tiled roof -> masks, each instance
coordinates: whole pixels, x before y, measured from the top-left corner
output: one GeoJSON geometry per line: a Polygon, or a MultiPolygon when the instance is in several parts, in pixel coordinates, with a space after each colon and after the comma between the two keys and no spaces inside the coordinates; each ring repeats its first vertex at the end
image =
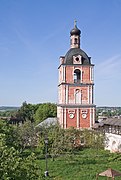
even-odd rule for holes
{"type": "Polygon", "coordinates": [[[73,63],[73,56],[76,56],[81,55],[82,57],[82,63],[83,65],[87,65],[91,64],[90,60],[90,56],[89,58],[88,56],[82,49],[78,48],[72,48],[66,53],[65,58],[65,63],[64,64],[72,65],[73,63]]]}
{"type": "Polygon", "coordinates": [[[100,126],[107,125],[120,126],[121,126],[121,119],[113,118],[111,119],[102,120],[100,123],[97,124],[100,126]]]}

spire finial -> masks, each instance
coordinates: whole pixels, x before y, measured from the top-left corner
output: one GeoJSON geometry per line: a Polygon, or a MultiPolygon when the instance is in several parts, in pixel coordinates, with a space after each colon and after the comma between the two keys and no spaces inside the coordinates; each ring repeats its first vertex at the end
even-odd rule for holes
{"type": "Polygon", "coordinates": [[[74,27],[77,27],[77,20],[74,20],[74,27]]]}

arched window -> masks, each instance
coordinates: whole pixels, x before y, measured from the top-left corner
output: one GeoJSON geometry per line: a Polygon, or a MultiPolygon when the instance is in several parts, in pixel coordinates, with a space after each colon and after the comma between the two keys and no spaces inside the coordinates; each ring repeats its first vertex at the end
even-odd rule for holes
{"type": "Polygon", "coordinates": [[[75,104],[81,104],[81,102],[82,96],[81,98],[82,95],[80,90],[78,89],[76,89],[75,92],[75,104]]]}
{"type": "Polygon", "coordinates": [[[74,72],[74,83],[80,83],[81,81],[81,71],[78,69],[77,68],[74,72]]]}
{"type": "Polygon", "coordinates": [[[78,42],[77,38],[74,39],[74,44],[77,44],[78,42]]]}

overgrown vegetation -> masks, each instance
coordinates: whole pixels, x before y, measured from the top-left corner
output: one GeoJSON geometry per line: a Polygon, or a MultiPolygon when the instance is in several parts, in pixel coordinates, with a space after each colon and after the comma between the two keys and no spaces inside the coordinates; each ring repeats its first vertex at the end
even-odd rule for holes
{"type": "Polygon", "coordinates": [[[21,146],[19,136],[18,137],[19,133],[11,125],[3,123],[0,123],[0,164],[0,176],[1,180],[19,180],[23,179],[26,180],[30,179],[34,180],[38,179],[40,175],[40,171],[39,168],[36,163],[36,156],[31,150],[29,154],[30,155],[23,156],[23,151],[21,151],[21,146]]]}
{"type": "MultiPolygon", "coordinates": [[[[1,162],[0,170],[0,174],[1,180],[17,180],[21,179],[28,180],[40,180],[45,179],[44,175],[45,167],[45,142],[44,144],[45,137],[48,137],[48,159],[49,177],[46,177],[46,179],[57,180],[73,180],[71,179],[79,180],[77,179],[85,180],[89,179],[91,180],[95,179],[97,173],[105,170],[110,167],[115,169],[121,171],[121,158],[120,154],[111,154],[107,151],[104,151],[104,135],[98,132],[90,130],[79,130],[72,128],[65,130],[60,128],[59,124],[48,126],[50,127],[45,126],[41,127],[36,126],[36,121],[33,119],[38,109],[38,114],[43,115],[41,120],[46,117],[50,116],[49,109],[51,109],[51,113],[54,117],[56,115],[55,106],[57,105],[47,104],[35,106],[25,103],[17,113],[21,115],[24,119],[23,124],[18,124],[18,126],[9,124],[4,121],[0,121],[0,157],[1,155],[0,164],[1,162]]],[[[121,178],[117,178],[117,180],[121,178]]]]}

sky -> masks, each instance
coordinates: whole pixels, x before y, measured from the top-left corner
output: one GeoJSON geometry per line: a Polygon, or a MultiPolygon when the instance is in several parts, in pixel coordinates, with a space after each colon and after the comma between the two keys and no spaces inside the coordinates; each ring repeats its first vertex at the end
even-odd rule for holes
{"type": "Polygon", "coordinates": [[[81,47],[91,58],[93,64],[95,64],[95,91],[94,98],[96,106],[121,106],[121,0],[63,0],[59,1],[55,0],[0,0],[0,106],[21,106],[24,101],[34,104],[48,102],[57,103],[58,68],[59,64],[59,57],[65,55],[70,47],[70,31],[74,26],[74,21],[76,18],[78,27],[81,31],[81,47]]]}

